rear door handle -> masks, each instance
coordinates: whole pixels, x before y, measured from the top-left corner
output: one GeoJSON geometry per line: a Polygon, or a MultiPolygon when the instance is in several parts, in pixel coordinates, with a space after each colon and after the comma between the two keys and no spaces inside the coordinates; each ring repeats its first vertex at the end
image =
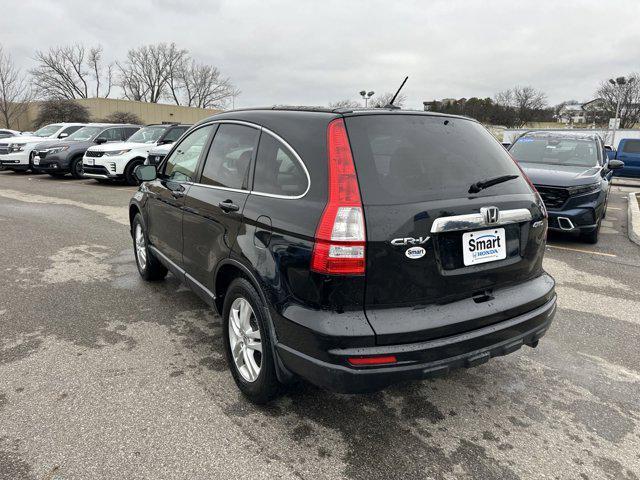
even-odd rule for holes
{"type": "Polygon", "coordinates": [[[236,204],[234,203],[230,200],[226,200],[222,202],[219,202],[218,206],[224,211],[227,213],[231,212],[235,212],[239,211],[240,207],[236,204]]]}

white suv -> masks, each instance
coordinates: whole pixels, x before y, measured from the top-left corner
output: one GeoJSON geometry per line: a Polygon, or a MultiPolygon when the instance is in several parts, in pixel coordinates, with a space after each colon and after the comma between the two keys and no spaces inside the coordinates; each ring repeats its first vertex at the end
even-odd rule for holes
{"type": "Polygon", "coordinates": [[[134,174],[135,167],[144,163],[150,149],[160,145],[174,143],[191,125],[164,124],[162,125],[150,125],[141,129],[124,142],[106,144],[90,147],[85,153],[83,159],[83,172],[85,176],[95,178],[99,180],[110,180],[123,179],[130,185],[140,184],[134,174]]]}
{"type": "Polygon", "coordinates": [[[59,140],[66,138],[71,134],[86,125],[82,123],[58,123],[46,125],[32,134],[28,135],[19,135],[0,139],[0,166],[13,171],[25,171],[31,168],[31,162],[33,158],[33,150],[35,146],[44,141],[59,140]]]}

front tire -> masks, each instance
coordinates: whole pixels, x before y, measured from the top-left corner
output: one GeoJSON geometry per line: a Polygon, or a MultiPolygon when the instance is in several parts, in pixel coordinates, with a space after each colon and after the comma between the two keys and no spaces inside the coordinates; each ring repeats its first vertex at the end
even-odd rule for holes
{"type": "Polygon", "coordinates": [[[273,399],[279,392],[281,386],[277,379],[265,306],[256,290],[251,283],[244,278],[236,278],[229,287],[225,296],[223,312],[223,332],[226,358],[233,377],[239,389],[253,404],[264,404],[273,399]]]}
{"type": "Polygon", "coordinates": [[[598,223],[597,227],[593,230],[587,233],[582,233],[580,237],[585,243],[594,244],[598,242],[600,228],[601,226],[601,222],[598,222],[598,223]]]}
{"type": "Polygon", "coordinates": [[[168,271],[153,254],[148,247],[148,237],[140,212],[134,218],[132,225],[134,252],[137,268],[142,278],[147,281],[156,281],[163,280],[166,276],[168,271]]]}
{"type": "Polygon", "coordinates": [[[83,167],[82,156],[71,161],[70,167],[70,171],[73,178],[79,179],[83,178],[83,167]]]}
{"type": "Polygon", "coordinates": [[[134,170],[138,165],[142,165],[144,162],[141,158],[136,160],[132,160],[126,167],[124,173],[124,177],[127,184],[131,186],[136,186],[140,185],[140,182],[134,174],[134,170]]]}

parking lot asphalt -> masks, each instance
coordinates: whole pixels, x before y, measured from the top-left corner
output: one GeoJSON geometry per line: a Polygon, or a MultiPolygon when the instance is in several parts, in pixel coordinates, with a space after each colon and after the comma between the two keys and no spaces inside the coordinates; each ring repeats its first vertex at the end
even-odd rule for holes
{"type": "Polygon", "coordinates": [[[224,363],[219,322],[206,305],[169,274],[166,281],[152,285],[139,279],[133,256],[126,207],[134,189],[120,185],[102,185],[91,180],[53,179],[48,176],[0,172],[0,479],[71,479],[338,478],[361,479],[427,478],[436,479],[638,479],[640,475],[640,248],[628,240],[625,195],[633,186],[614,186],[599,243],[591,246],[557,235],[550,236],[544,267],[556,278],[560,306],[553,326],[536,350],[526,347],[513,354],[439,379],[396,386],[379,393],[359,396],[331,394],[308,385],[297,386],[269,406],[255,407],[241,397],[224,363]]]}

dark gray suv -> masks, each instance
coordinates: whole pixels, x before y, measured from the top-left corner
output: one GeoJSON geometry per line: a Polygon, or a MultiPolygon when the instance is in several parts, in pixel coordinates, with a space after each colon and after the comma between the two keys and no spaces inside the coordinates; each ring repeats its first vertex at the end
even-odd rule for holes
{"type": "Polygon", "coordinates": [[[123,124],[89,124],[75,132],[63,141],[53,141],[40,143],[35,147],[32,167],[33,171],[48,173],[52,176],[63,176],[69,173],[76,178],[82,178],[83,163],[82,159],[87,149],[95,145],[110,142],[119,142],[127,140],[131,135],[140,129],[141,125],[123,124]]]}

